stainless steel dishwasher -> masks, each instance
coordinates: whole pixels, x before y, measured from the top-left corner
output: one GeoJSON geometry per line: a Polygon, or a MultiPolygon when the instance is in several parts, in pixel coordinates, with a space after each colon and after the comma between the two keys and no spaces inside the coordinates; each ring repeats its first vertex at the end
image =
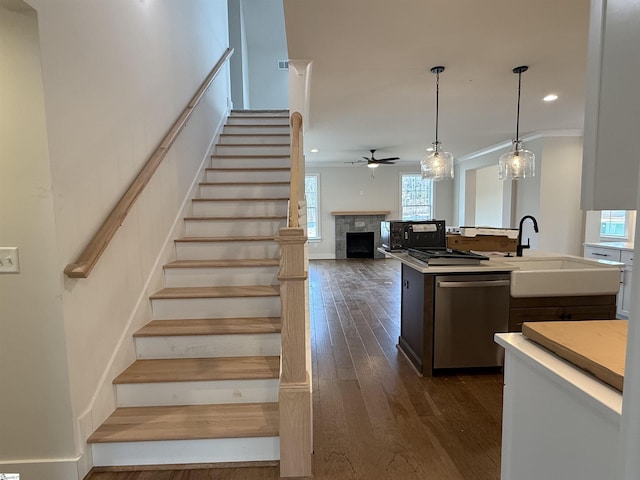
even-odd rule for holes
{"type": "Polygon", "coordinates": [[[493,340],[494,332],[507,332],[508,326],[510,291],[510,275],[506,273],[492,274],[454,275],[439,275],[435,276],[434,334],[433,369],[446,368],[491,367],[503,365],[504,352],[493,340]]]}

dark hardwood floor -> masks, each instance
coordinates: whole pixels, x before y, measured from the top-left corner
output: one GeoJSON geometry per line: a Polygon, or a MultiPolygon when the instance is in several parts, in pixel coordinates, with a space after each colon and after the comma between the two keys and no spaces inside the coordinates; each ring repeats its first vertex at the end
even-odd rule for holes
{"type": "MultiPolygon", "coordinates": [[[[313,353],[314,456],[313,467],[314,479],[449,480],[498,480],[500,476],[500,451],[502,396],[502,374],[460,374],[427,378],[420,378],[396,349],[399,332],[400,298],[400,264],[393,260],[354,260],[312,261],[309,268],[311,321],[313,353]]],[[[263,467],[137,472],[103,472],[90,474],[86,480],[253,480],[278,478],[278,467],[263,467]]]]}

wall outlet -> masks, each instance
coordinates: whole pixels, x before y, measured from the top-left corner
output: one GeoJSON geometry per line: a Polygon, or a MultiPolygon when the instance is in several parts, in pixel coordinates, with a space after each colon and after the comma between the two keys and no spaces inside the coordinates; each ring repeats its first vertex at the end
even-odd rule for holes
{"type": "Polygon", "coordinates": [[[0,273],[19,273],[19,268],[18,247],[0,247],[0,273]]]}

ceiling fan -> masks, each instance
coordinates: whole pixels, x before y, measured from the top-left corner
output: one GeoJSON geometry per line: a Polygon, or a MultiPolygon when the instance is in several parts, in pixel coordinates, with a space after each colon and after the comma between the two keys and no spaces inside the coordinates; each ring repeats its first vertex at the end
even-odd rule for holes
{"type": "Polygon", "coordinates": [[[375,149],[370,149],[371,155],[370,157],[366,157],[362,156],[363,160],[359,160],[350,162],[346,162],[344,163],[358,164],[362,164],[366,163],[369,168],[376,168],[382,164],[395,164],[395,160],[399,160],[399,157],[392,157],[377,159],[374,157],[375,149]]]}

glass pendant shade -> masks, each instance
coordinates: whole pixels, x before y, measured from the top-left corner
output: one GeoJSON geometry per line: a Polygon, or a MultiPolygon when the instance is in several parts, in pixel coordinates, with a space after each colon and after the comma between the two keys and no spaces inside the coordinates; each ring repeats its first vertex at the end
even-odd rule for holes
{"type": "Polygon", "coordinates": [[[518,180],[533,177],[535,176],[535,155],[531,151],[522,149],[522,143],[519,138],[520,101],[521,95],[521,75],[528,70],[528,66],[520,66],[513,69],[513,73],[518,75],[518,90],[517,103],[516,126],[515,139],[513,142],[512,150],[504,154],[499,157],[499,180],[518,180]]]}
{"type": "Polygon", "coordinates": [[[514,142],[513,149],[499,157],[499,180],[507,180],[509,179],[516,180],[528,178],[535,176],[535,155],[531,151],[522,149],[521,142],[514,142]]]}
{"type": "Polygon", "coordinates": [[[421,169],[421,175],[423,179],[431,179],[435,181],[439,181],[443,179],[453,178],[454,174],[454,156],[450,153],[436,150],[429,153],[420,163],[421,169]]]}
{"type": "Polygon", "coordinates": [[[443,72],[445,68],[441,66],[432,67],[430,71],[436,75],[436,106],[435,129],[435,140],[433,143],[434,149],[428,153],[426,157],[422,159],[420,163],[421,171],[421,177],[424,179],[430,179],[434,181],[439,181],[445,179],[453,179],[454,175],[454,158],[452,154],[448,152],[440,151],[440,143],[438,139],[439,113],[439,74],[443,72]]]}

